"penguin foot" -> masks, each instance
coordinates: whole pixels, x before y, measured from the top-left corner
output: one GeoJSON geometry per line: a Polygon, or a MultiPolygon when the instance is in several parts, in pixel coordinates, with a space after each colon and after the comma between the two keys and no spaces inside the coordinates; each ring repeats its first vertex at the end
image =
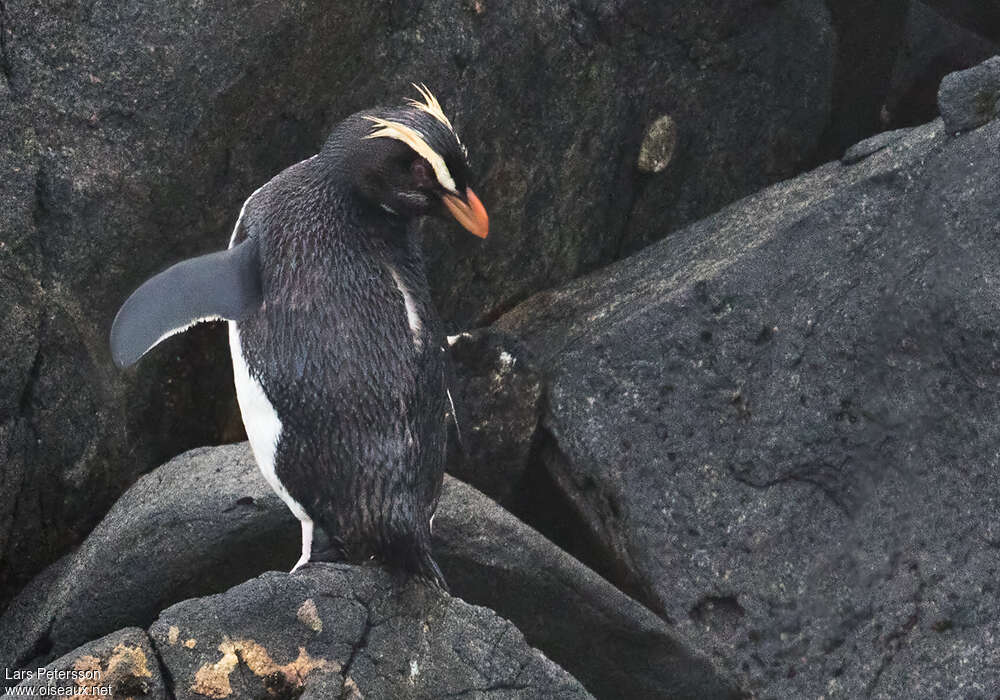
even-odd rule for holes
{"type": "Polygon", "coordinates": [[[290,571],[290,573],[294,573],[310,561],[311,556],[313,533],[313,520],[300,520],[301,527],[302,543],[301,556],[290,571]]]}

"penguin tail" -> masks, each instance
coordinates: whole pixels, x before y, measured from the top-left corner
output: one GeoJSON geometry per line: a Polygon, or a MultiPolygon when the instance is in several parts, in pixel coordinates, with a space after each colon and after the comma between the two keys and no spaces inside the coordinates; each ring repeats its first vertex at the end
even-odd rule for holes
{"type": "Polygon", "coordinates": [[[450,589],[439,566],[433,558],[428,550],[421,561],[419,570],[413,573],[415,577],[430,586],[440,589],[443,593],[450,594],[450,589]]]}
{"type": "Polygon", "coordinates": [[[439,566],[433,558],[429,542],[414,542],[410,537],[401,541],[397,540],[389,545],[385,554],[385,560],[398,569],[409,578],[414,578],[445,593],[451,593],[446,581],[439,566]]]}

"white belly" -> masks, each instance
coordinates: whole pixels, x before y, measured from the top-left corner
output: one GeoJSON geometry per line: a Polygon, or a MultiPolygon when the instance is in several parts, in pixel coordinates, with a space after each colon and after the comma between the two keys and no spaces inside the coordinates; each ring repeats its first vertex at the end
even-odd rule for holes
{"type": "Polygon", "coordinates": [[[269,484],[300,521],[310,521],[309,517],[301,505],[288,492],[277,477],[275,470],[275,455],[282,428],[281,421],[265,393],[260,383],[250,375],[239,338],[237,323],[230,321],[228,325],[235,386],[242,417],[251,447],[260,470],[269,484]]]}

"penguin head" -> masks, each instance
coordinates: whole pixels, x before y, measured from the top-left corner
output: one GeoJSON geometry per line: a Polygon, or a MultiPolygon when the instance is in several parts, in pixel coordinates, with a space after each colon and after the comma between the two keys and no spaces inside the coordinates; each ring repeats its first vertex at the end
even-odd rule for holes
{"type": "Polygon", "coordinates": [[[451,216],[472,233],[482,238],[488,235],[488,217],[484,207],[469,185],[470,174],[465,149],[437,100],[425,86],[415,86],[424,101],[410,100],[406,105],[396,108],[371,110],[352,115],[331,136],[323,150],[336,152],[351,180],[356,194],[393,216],[409,219],[424,215],[451,216]]]}

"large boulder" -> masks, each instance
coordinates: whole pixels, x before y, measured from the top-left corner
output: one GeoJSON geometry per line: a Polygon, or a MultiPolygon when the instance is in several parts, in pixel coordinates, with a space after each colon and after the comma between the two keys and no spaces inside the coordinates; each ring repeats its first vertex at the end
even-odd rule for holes
{"type": "Polygon", "coordinates": [[[153,351],[137,369],[121,374],[111,367],[105,339],[115,310],[132,288],[170,262],[224,246],[243,198],[282,168],[317,151],[332,123],[358,109],[412,95],[411,81],[423,81],[436,90],[467,141],[495,233],[483,244],[438,221],[427,228],[436,301],[452,325],[466,326],[495,315],[538,289],[560,282],[617,256],[624,243],[639,244],[791,172],[816,143],[826,121],[833,36],[821,0],[774,4],[686,1],[661,11],[652,3],[458,3],[435,0],[418,3],[161,2],[154,4],[81,4],[27,0],[0,6],[0,158],[6,175],[0,198],[0,314],[0,486],[0,607],[26,579],[83,538],[119,494],[143,472],[190,446],[239,439],[222,332],[198,329],[153,351]],[[636,163],[644,130],[662,114],[671,114],[679,134],[674,162],[661,174],[637,176],[636,163]],[[635,230],[629,205],[644,187],[659,193],[635,230]]]}
{"type": "Polygon", "coordinates": [[[382,569],[313,563],[295,574],[267,573],[219,595],[185,601],[164,610],[148,631],[172,680],[175,700],[234,697],[379,698],[436,698],[466,696],[512,699],[591,697],[577,681],[538,651],[528,646],[515,626],[486,608],[476,607],[414,582],[403,586],[382,569]]]}
{"type": "Polygon", "coordinates": [[[602,546],[608,569],[626,572],[618,583],[635,591],[692,644],[706,647],[751,691],[763,697],[981,697],[1000,687],[996,648],[1000,625],[997,597],[998,548],[1000,367],[996,319],[1000,313],[1000,159],[1000,120],[953,138],[939,121],[906,132],[852,165],[832,163],[754,195],[603,271],[531,299],[497,321],[498,330],[514,335],[533,355],[547,386],[538,457],[602,546]]]}
{"type": "MultiPolygon", "coordinates": [[[[258,473],[247,443],[188,452],[139,479],[122,497],[79,549],[50,567],[26,587],[0,619],[0,665],[13,669],[38,667],[84,643],[124,626],[149,626],[164,607],[186,599],[223,591],[270,568],[288,569],[298,556],[298,523],[258,473]]],[[[726,698],[735,695],[731,685],[696,651],[679,643],[667,624],[474,489],[448,477],[434,523],[435,550],[454,594],[471,602],[492,607],[523,629],[530,643],[546,652],[599,697],[627,697],[726,698]]]]}

